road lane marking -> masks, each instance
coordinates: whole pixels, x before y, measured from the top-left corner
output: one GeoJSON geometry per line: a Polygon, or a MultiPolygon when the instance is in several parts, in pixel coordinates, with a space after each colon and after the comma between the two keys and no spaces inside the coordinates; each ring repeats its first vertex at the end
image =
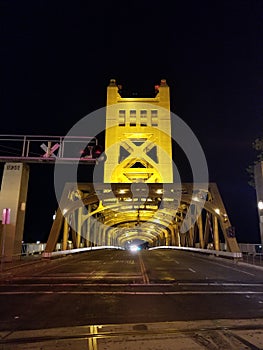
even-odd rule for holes
{"type": "Polygon", "coordinates": [[[50,295],[54,294],[67,295],[71,294],[72,295],[254,295],[263,295],[263,291],[253,291],[250,290],[246,291],[168,291],[164,292],[160,291],[149,291],[151,292],[143,291],[36,291],[0,292],[0,296],[3,295],[46,295],[44,294],[50,295]]]}
{"type": "Polygon", "coordinates": [[[224,267],[240,272],[248,275],[255,276],[257,275],[250,273],[246,271],[243,271],[239,269],[231,267],[226,265],[213,262],[212,262],[213,264],[218,265],[221,267],[224,267]]]}
{"type": "Polygon", "coordinates": [[[83,281],[91,279],[95,279],[99,278],[96,276],[101,276],[105,279],[108,276],[116,278],[116,275],[118,278],[118,276],[122,278],[141,278],[141,276],[136,274],[130,274],[122,275],[124,274],[118,272],[114,273],[114,272],[106,274],[101,272],[96,275],[93,274],[97,272],[95,271],[93,272],[79,275],[77,274],[71,275],[66,273],[62,275],[57,275],[37,276],[32,276],[34,277],[28,276],[22,276],[12,277],[13,280],[21,281],[34,280],[39,280],[43,281],[48,280],[46,281],[61,280],[69,279],[72,280],[83,280],[83,281]]]}
{"type": "MultiPolygon", "coordinates": [[[[76,283],[77,282],[69,283],[71,282],[63,283],[54,283],[49,283],[12,283],[12,285],[8,284],[4,284],[0,285],[0,288],[21,287],[73,287],[115,287],[140,287],[144,285],[140,283],[82,283],[84,282],[76,283]]],[[[151,288],[154,287],[164,287],[187,286],[199,286],[220,287],[222,286],[227,287],[263,287],[263,283],[227,283],[209,282],[201,283],[203,282],[198,283],[188,282],[180,282],[176,283],[151,283],[146,285],[151,288]]]]}
{"type": "Polygon", "coordinates": [[[196,282],[198,283],[192,282],[181,282],[177,283],[178,287],[179,285],[188,286],[227,286],[246,287],[263,287],[263,284],[261,283],[236,283],[230,282],[232,283],[226,282],[196,282]]]}
{"type": "Polygon", "coordinates": [[[188,270],[194,273],[196,273],[196,271],[194,269],[190,268],[188,268],[188,270]]]}
{"type": "Polygon", "coordinates": [[[145,266],[143,260],[140,253],[139,255],[138,253],[139,262],[141,271],[144,284],[148,284],[150,283],[149,278],[147,274],[145,266]]]}
{"type": "Polygon", "coordinates": [[[88,350],[97,350],[97,341],[96,337],[98,334],[98,330],[97,326],[93,325],[91,325],[90,328],[90,334],[91,334],[95,335],[93,337],[88,339],[88,350]]]}
{"type": "MultiPolygon", "coordinates": [[[[253,276],[257,276],[255,274],[235,268],[228,266],[224,264],[217,263],[211,260],[210,259],[209,264],[213,264],[218,266],[228,268],[245,274],[253,276]]],[[[202,261],[203,262],[204,262],[204,258],[202,257],[198,257],[194,255],[196,254],[193,254],[193,256],[194,258],[202,261]]]]}

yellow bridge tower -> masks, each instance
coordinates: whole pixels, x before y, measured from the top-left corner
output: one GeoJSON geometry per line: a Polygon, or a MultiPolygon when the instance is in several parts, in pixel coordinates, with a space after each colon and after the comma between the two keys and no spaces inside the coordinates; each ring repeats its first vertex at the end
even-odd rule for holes
{"type": "MultiPolygon", "coordinates": [[[[180,183],[173,178],[178,176],[173,165],[170,101],[170,90],[165,79],[161,80],[160,85],[155,87],[155,93],[150,97],[140,97],[136,94],[127,95],[113,78],[107,88],[106,118],[105,139],[105,160],[103,172],[103,183],[66,183],[62,195],[54,222],[47,242],[44,256],[49,256],[56,248],[57,243],[61,243],[61,249],[65,251],[68,247],[79,248],[97,246],[109,246],[126,247],[132,240],[140,240],[147,243],[150,247],[161,246],[172,246],[207,249],[222,250],[241,253],[235,237],[235,232],[231,224],[218,189],[216,183],[200,183],[196,180],[191,183],[180,183]]],[[[178,120],[176,127],[176,136],[185,142],[186,148],[192,147],[180,128],[178,120]]],[[[191,160],[199,168],[203,168],[195,155],[191,160]]]]}
{"type": "Polygon", "coordinates": [[[130,183],[135,182],[158,183],[173,183],[171,135],[170,98],[170,91],[165,79],[161,80],[160,86],[156,86],[156,97],[122,97],[119,87],[114,79],[111,79],[107,92],[106,126],[105,147],[107,158],[104,169],[104,183],[130,183]]]}

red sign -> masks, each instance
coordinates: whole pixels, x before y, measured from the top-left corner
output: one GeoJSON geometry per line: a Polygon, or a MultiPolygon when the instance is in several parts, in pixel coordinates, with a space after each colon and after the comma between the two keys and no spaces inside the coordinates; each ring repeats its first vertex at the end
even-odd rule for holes
{"type": "Polygon", "coordinates": [[[10,224],[10,219],[11,209],[9,208],[4,208],[2,214],[2,224],[10,224]]]}

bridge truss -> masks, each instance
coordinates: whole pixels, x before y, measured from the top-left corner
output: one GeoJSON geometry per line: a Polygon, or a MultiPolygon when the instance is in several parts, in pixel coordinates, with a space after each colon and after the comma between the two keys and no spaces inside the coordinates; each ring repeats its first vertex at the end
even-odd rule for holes
{"type": "Polygon", "coordinates": [[[191,183],[184,183],[179,186],[175,184],[135,184],[104,184],[81,183],[77,184],[67,183],[64,189],[57,213],[47,242],[45,252],[50,253],[54,251],[57,243],[62,243],[62,250],[68,249],[68,243],[75,248],[106,245],[125,247],[134,240],[139,239],[148,242],[150,247],[169,245],[221,250],[223,245],[226,251],[235,252],[240,252],[236,238],[217,186],[215,183],[210,183],[208,191],[205,195],[205,201],[200,209],[200,203],[203,198],[204,192],[200,183],[200,190],[193,193],[193,187],[191,183]],[[187,212],[191,221],[187,231],[183,230],[187,212]]]}

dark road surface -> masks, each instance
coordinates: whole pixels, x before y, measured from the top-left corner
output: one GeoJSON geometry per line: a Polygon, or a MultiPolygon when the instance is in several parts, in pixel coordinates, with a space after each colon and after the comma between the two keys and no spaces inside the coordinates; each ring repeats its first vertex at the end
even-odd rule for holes
{"type": "Polygon", "coordinates": [[[181,349],[176,344],[176,338],[182,349],[263,349],[263,271],[252,266],[240,265],[230,260],[175,250],[145,250],[135,253],[129,251],[113,250],[97,250],[50,260],[41,260],[36,264],[2,273],[0,289],[0,326],[1,336],[0,349],[75,349],[99,350],[104,349],[145,349],[181,349]],[[114,338],[115,346],[111,347],[114,338]],[[150,344],[154,337],[155,343],[150,344]],[[139,343],[144,341],[144,347],[139,343]],[[120,342],[117,346],[117,337],[120,342]]]}

